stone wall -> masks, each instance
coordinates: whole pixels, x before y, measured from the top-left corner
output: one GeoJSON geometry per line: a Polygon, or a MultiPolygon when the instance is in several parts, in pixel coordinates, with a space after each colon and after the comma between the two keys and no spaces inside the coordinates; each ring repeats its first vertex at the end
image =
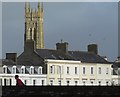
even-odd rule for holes
{"type": "Polygon", "coordinates": [[[22,89],[18,92],[15,86],[13,87],[14,86],[9,87],[11,86],[7,87],[2,87],[2,97],[15,97],[13,96],[18,95],[22,97],[23,95],[25,96],[26,94],[26,96],[47,97],[79,97],[81,96],[88,97],[92,96],[93,97],[93,96],[106,97],[114,96],[115,97],[117,96],[118,97],[120,96],[120,86],[67,86],[69,87],[65,86],[27,86],[22,89]]]}

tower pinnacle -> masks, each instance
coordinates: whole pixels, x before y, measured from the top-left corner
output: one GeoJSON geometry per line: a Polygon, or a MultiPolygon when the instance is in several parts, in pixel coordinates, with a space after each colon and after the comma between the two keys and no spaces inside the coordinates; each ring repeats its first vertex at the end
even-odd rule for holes
{"type": "Polygon", "coordinates": [[[40,49],[44,48],[44,30],[43,25],[44,21],[43,23],[44,20],[43,15],[43,3],[42,5],[42,9],[40,6],[40,2],[38,2],[38,10],[34,9],[36,10],[32,10],[31,6],[30,8],[30,3],[28,3],[28,6],[25,2],[25,12],[26,11],[26,9],[29,11],[26,12],[25,13],[25,42],[29,40],[30,40],[34,41],[35,49],[40,49]]]}

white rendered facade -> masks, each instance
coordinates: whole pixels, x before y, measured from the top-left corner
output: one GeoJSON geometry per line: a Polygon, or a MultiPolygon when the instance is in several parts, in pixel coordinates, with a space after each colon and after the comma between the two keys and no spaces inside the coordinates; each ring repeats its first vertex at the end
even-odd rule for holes
{"type": "Polygon", "coordinates": [[[16,85],[15,75],[19,75],[19,77],[23,82],[25,85],[36,85],[34,86],[40,85],[38,86],[42,85],[46,85],[46,74],[42,74],[42,67],[40,67],[36,68],[37,72],[35,74],[34,70],[33,72],[31,68],[33,68],[35,70],[34,66],[24,67],[26,66],[18,66],[20,67],[14,66],[7,66],[5,65],[1,68],[3,68],[3,71],[0,75],[0,80],[2,85],[5,86],[16,85]],[[29,71],[27,74],[25,71],[25,69],[28,69],[29,71]],[[7,72],[7,71],[9,67],[10,73],[7,72]],[[19,70],[20,71],[18,74],[16,70],[19,70]]]}
{"type": "Polygon", "coordinates": [[[91,63],[81,63],[81,61],[62,60],[46,60],[47,68],[47,85],[111,85],[111,65],[113,64],[107,64],[91,63]]]}
{"type": "Polygon", "coordinates": [[[30,85],[36,85],[34,86],[40,85],[38,86],[45,85],[61,85],[66,86],[71,85],[75,86],[76,85],[83,85],[87,86],[90,85],[94,86],[99,85],[103,86],[108,85],[112,85],[114,81],[117,85],[119,80],[119,78],[118,76],[112,75],[111,71],[112,71],[111,64],[92,63],[82,63],[81,61],[65,60],[58,60],[46,59],[45,62],[47,65],[47,74],[43,74],[42,67],[40,66],[34,67],[36,66],[9,66],[3,65],[2,68],[3,71],[2,72],[0,75],[0,81],[3,83],[0,83],[4,86],[5,85],[16,85],[16,81],[14,77],[15,77],[16,74],[20,76],[20,79],[25,83],[23,84],[30,85]],[[9,68],[10,72],[9,74],[8,72],[5,68],[9,68]],[[29,70],[28,71],[28,73],[25,72],[25,69],[29,70]],[[32,70],[36,70],[38,72],[34,73],[36,72],[32,70]],[[17,73],[17,70],[19,70],[19,73],[17,73]]]}

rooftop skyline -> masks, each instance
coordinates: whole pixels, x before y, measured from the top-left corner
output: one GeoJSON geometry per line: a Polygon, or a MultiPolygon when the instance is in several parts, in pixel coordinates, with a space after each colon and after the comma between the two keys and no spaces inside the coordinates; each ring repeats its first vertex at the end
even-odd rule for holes
{"type": "MultiPolygon", "coordinates": [[[[115,61],[118,55],[118,3],[116,2],[107,2],[109,3],[99,2],[89,2],[68,3],[70,2],[64,3],[47,2],[45,3],[44,4],[44,26],[45,48],[48,49],[55,49],[55,45],[58,41],[59,43],[62,38],[63,42],[68,42],[69,44],[69,50],[72,50],[87,51],[87,45],[93,43],[98,44],[98,54],[102,56],[107,56],[109,61],[115,61]]],[[[18,3],[13,3],[5,2],[7,3],[3,3],[2,7],[2,26],[3,32],[2,30],[3,37],[2,35],[3,45],[3,57],[5,57],[5,53],[10,52],[16,52],[19,54],[18,55],[22,53],[24,46],[24,3],[16,2],[18,3]]],[[[31,3],[32,9],[37,8],[37,3],[31,3]]]]}

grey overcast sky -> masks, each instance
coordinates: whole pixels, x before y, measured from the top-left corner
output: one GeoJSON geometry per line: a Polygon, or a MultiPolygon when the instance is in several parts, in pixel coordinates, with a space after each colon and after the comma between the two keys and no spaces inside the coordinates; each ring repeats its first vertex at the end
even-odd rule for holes
{"type": "MultiPolygon", "coordinates": [[[[98,51],[99,55],[103,56],[107,56],[109,61],[115,61],[118,56],[118,3],[116,2],[106,2],[108,3],[102,2],[81,2],[69,3],[71,2],[63,3],[48,2],[44,3],[44,30],[45,44],[45,48],[50,49],[55,49],[56,42],[60,42],[61,38],[64,42],[69,42],[69,50],[72,50],[87,51],[87,45],[91,43],[95,43],[98,44],[98,51]]],[[[16,2],[17,3],[13,2],[12,3],[8,2],[3,2],[2,7],[2,28],[3,52],[3,58],[5,57],[5,53],[8,52],[16,52],[19,54],[18,55],[23,52],[24,44],[24,3],[16,2]]],[[[37,3],[31,3],[31,7],[34,8],[32,9],[37,8],[37,3]]]]}

